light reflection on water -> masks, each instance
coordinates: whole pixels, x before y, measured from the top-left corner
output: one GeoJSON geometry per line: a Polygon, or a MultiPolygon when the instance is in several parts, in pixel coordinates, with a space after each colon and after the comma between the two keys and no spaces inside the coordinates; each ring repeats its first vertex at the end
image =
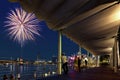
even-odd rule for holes
{"type": "Polygon", "coordinates": [[[25,64],[25,65],[11,64],[13,65],[6,65],[8,66],[4,65],[0,65],[0,76],[3,76],[4,74],[8,75],[12,74],[11,73],[15,75],[15,76],[19,73],[22,75],[20,76],[24,76],[24,77],[29,75],[30,77],[32,74],[32,77],[35,71],[37,75],[37,77],[42,77],[43,75],[43,74],[47,73],[51,72],[49,73],[56,72],[57,68],[57,66],[55,65],[50,64],[44,65],[40,64],[42,65],[29,65],[25,64]]]}

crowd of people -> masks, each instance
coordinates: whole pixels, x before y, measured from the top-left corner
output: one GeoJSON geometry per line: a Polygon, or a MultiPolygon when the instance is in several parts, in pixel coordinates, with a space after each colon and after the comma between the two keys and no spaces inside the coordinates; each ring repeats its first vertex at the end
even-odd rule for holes
{"type": "Polygon", "coordinates": [[[74,70],[75,70],[80,72],[83,67],[86,68],[87,68],[88,64],[88,58],[85,56],[75,56],[74,62],[73,65],[74,70]]]}
{"type": "Polygon", "coordinates": [[[14,75],[12,74],[10,74],[9,78],[6,74],[4,75],[3,76],[3,80],[15,80],[14,75]]]}
{"type": "MultiPolygon", "coordinates": [[[[80,72],[83,67],[86,68],[88,67],[88,59],[86,55],[82,55],[78,56],[76,55],[74,58],[73,65],[72,66],[74,70],[80,72]]],[[[62,54],[62,68],[64,73],[67,74],[69,69],[68,68],[68,60],[66,56],[64,55],[66,54],[62,54]]]]}
{"type": "MultiPolygon", "coordinates": [[[[3,76],[3,80],[15,80],[15,76],[12,74],[11,73],[8,77],[5,73],[3,76]]],[[[17,80],[20,80],[20,74],[17,75],[17,80]]]]}

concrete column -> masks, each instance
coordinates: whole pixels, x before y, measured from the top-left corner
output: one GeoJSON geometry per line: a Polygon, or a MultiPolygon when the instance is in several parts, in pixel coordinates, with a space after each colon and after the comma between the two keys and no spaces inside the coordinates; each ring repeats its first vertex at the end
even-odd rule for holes
{"type": "Polygon", "coordinates": [[[60,74],[61,74],[62,70],[61,65],[62,67],[61,60],[62,48],[62,35],[61,31],[59,31],[58,42],[58,66],[57,64],[58,68],[57,73],[60,74]]]}
{"type": "Polygon", "coordinates": [[[116,65],[120,66],[120,58],[119,47],[119,41],[117,39],[117,62],[118,64],[116,65]]]}
{"type": "Polygon", "coordinates": [[[99,67],[100,63],[100,56],[98,54],[96,57],[96,67],[99,67]]]}
{"type": "Polygon", "coordinates": [[[113,49],[113,56],[114,54],[113,58],[114,62],[112,63],[114,63],[114,67],[112,68],[114,68],[114,72],[117,72],[117,59],[118,61],[117,56],[117,38],[115,38],[115,41],[113,49]]]}
{"type": "Polygon", "coordinates": [[[79,50],[77,55],[81,58],[82,50],[81,52],[81,47],[79,47],[79,50]]]}
{"type": "Polygon", "coordinates": [[[110,66],[112,69],[114,65],[113,62],[113,51],[110,55],[110,66]]]}
{"type": "Polygon", "coordinates": [[[82,54],[82,50],[80,46],[79,49],[80,54],[82,54]]]}

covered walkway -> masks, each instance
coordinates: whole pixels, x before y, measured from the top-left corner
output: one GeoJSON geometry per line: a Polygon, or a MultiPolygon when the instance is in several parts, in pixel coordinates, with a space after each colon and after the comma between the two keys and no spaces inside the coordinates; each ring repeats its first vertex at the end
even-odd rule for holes
{"type": "Polygon", "coordinates": [[[120,80],[120,73],[119,72],[115,73],[114,73],[112,69],[107,67],[94,67],[96,68],[92,68],[84,70],[83,70],[80,72],[72,71],[68,71],[70,72],[66,75],[55,76],[39,79],[37,80],[120,80]]]}
{"type": "MultiPolygon", "coordinates": [[[[13,2],[18,2],[21,4],[22,8],[28,12],[33,12],[36,16],[37,18],[41,20],[45,20],[48,26],[51,30],[58,31],[59,33],[58,38],[59,36],[58,47],[58,74],[61,74],[61,64],[62,44],[62,35],[64,35],[77,44],[81,47],[85,48],[87,51],[97,56],[99,61],[99,55],[110,55],[110,60],[111,68],[114,68],[114,72],[117,72],[117,66],[120,65],[120,56],[119,49],[120,35],[119,37],[120,31],[120,27],[119,29],[120,23],[120,0],[51,0],[9,0],[13,2]]],[[[56,80],[57,77],[59,80],[65,80],[62,78],[67,78],[67,80],[93,80],[98,80],[120,80],[118,75],[113,73],[112,70],[105,68],[96,68],[88,70],[87,70],[84,72],[83,73],[71,72],[66,76],[52,77],[49,79],[47,80],[56,80]]]]}

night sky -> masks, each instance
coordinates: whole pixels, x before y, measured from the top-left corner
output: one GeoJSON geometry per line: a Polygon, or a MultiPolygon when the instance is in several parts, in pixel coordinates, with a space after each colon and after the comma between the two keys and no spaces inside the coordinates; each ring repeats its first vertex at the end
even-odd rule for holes
{"type": "MultiPolygon", "coordinates": [[[[36,40],[34,41],[30,41],[25,43],[25,44],[21,49],[21,46],[16,42],[10,39],[6,30],[4,21],[8,20],[5,18],[8,16],[8,12],[10,12],[10,10],[16,8],[16,7],[20,7],[19,3],[10,3],[9,1],[5,0],[1,0],[0,5],[0,59],[10,59],[10,57],[13,57],[13,59],[17,59],[16,58],[21,56],[25,59],[30,60],[35,60],[37,56],[38,55],[39,55],[41,59],[52,59],[50,58],[54,55],[57,56],[58,50],[58,33],[49,29],[48,29],[47,25],[45,21],[41,21],[39,25],[41,29],[40,33],[41,35],[40,37],[36,37],[36,40]]],[[[69,39],[64,36],[63,37],[63,52],[67,53],[65,54],[67,55],[76,54],[78,52],[79,46],[69,39]]],[[[83,53],[86,53],[85,49],[84,51],[83,49],[83,53]]]]}

